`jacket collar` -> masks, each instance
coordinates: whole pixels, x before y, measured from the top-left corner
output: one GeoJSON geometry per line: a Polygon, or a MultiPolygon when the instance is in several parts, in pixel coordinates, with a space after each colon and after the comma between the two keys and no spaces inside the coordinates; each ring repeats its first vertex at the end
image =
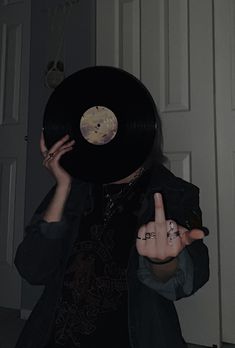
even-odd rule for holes
{"type": "Polygon", "coordinates": [[[160,192],[165,189],[175,191],[181,191],[181,192],[185,190],[185,183],[183,179],[178,178],[169,170],[163,165],[155,165],[155,166],[151,168],[151,174],[149,190],[154,191],[152,190],[156,190],[155,192],[159,192],[157,190],[160,190],[160,192]]]}

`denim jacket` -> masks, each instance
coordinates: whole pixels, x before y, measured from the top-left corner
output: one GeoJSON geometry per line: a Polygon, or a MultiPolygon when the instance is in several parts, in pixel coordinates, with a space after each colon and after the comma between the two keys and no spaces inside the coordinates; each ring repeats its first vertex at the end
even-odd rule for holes
{"type": "MultiPolygon", "coordinates": [[[[91,184],[74,180],[69,197],[67,201],[62,221],[49,223],[42,220],[41,216],[53,196],[55,187],[46,196],[36,211],[30,223],[26,228],[25,238],[18,247],[15,259],[15,264],[21,276],[34,285],[45,285],[44,290],[22,331],[15,348],[44,348],[52,328],[56,305],[61,289],[68,259],[79,228],[79,224],[82,213],[91,198],[91,184]]],[[[193,294],[209,280],[209,262],[207,246],[200,240],[194,242],[183,250],[178,257],[178,268],[174,276],[165,283],[160,282],[152,271],[151,266],[147,260],[138,254],[134,245],[130,255],[127,274],[128,290],[128,317],[130,342],[133,348],[181,348],[186,347],[181,331],[177,314],[174,305],[174,301],[193,294]]],[[[176,177],[163,166],[159,166],[153,170],[147,191],[139,213],[139,226],[154,218],[153,192],[161,192],[164,198],[164,205],[166,218],[175,220],[178,224],[190,229],[196,227],[202,227],[201,212],[199,205],[199,188],[176,177]]]]}

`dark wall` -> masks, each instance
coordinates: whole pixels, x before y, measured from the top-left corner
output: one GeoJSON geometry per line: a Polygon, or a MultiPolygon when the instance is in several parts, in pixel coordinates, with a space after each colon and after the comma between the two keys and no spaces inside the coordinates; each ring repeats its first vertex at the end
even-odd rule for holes
{"type": "MultiPolygon", "coordinates": [[[[42,167],[42,158],[39,149],[39,141],[44,109],[49,96],[52,90],[48,89],[44,83],[44,76],[48,60],[53,51],[53,44],[58,42],[58,35],[55,33],[53,42],[47,8],[63,3],[63,1],[49,0],[40,1],[32,0],[31,21],[31,52],[29,110],[28,133],[27,162],[26,187],[25,224],[28,223],[35,209],[43,197],[54,182],[46,170],[42,167]]],[[[81,0],[73,8],[66,21],[64,48],[62,52],[62,56],[65,66],[65,72],[66,76],[86,66],[95,65],[95,0],[81,0]]],[[[31,310],[42,291],[42,287],[31,286],[23,280],[22,285],[22,309],[31,310]]]]}

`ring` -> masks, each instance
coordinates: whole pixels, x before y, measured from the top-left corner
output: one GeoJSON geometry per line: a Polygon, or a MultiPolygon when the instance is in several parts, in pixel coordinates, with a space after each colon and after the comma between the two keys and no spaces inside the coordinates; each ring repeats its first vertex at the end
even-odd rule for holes
{"type": "Polygon", "coordinates": [[[45,157],[49,156],[48,155],[48,151],[44,151],[43,153],[42,151],[42,155],[45,157]]]}
{"type": "Polygon", "coordinates": [[[154,232],[146,232],[145,235],[145,239],[155,239],[156,237],[156,233],[154,232]]]}
{"type": "Polygon", "coordinates": [[[167,232],[170,232],[174,230],[176,228],[177,230],[177,224],[173,221],[170,220],[169,223],[170,230],[167,232]]]}
{"type": "Polygon", "coordinates": [[[54,157],[54,153],[48,153],[49,159],[53,158],[54,157]]]}
{"type": "Polygon", "coordinates": [[[138,236],[135,238],[142,240],[146,240],[146,238],[142,238],[138,236]]]}
{"type": "Polygon", "coordinates": [[[167,232],[168,244],[172,246],[173,245],[173,241],[178,237],[180,236],[180,232],[178,231],[174,231],[170,230],[172,231],[167,232]]]}
{"type": "Polygon", "coordinates": [[[172,231],[174,232],[168,231],[167,233],[167,237],[172,238],[170,239],[175,239],[175,238],[180,236],[180,232],[178,231],[172,231]]]}

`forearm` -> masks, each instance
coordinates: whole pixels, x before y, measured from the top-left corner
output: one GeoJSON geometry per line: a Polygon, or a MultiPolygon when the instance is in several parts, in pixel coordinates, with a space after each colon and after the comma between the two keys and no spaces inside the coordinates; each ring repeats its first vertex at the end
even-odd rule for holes
{"type": "MultiPolygon", "coordinates": [[[[176,301],[180,298],[188,296],[192,293],[193,288],[194,276],[194,266],[191,257],[185,248],[177,257],[177,267],[175,263],[176,259],[170,266],[170,262],[167,267],[170,267],[166,270],[165,266],[168,264],[165,264],[164,269],[161,270],[162,274],[159,274],[159,270],[153,270],[152,263],[148,261],[147,257],[139,256],[139,262],[138,277],[140,281],[150,288],[154,289],[157,293],[170,300],[176,301]],[[172,275],[170,278],[170,274],[172,271],[172,275]],[[159,278],[164,278],[164,281],[159,278]],[[168,280],[166,279],[169,275],[168,280]]],[[[157,267],[163,266],[162,264],[157,267]]]]}
{"type": "Polygon", "coordinates": [[[66,202],[70,192],[71,188],[71,184],[66,184],[68,185],[59,185],[56,187],[54,195],[52,199],[42,217],[44,221],[49,222],[57,222],[61,221],[63,214],[66,202]]]}
{"type": "Polygon", "coordinates": [[[173,260],[167,263],[160,265],[162,264],[155,264],[151,263],[151,265],[153,272],[157,278],[159,280],[164,283],[165,282],[166,282],[176,273],[178,266],[178,258],[174,258],[173,260]]]}

